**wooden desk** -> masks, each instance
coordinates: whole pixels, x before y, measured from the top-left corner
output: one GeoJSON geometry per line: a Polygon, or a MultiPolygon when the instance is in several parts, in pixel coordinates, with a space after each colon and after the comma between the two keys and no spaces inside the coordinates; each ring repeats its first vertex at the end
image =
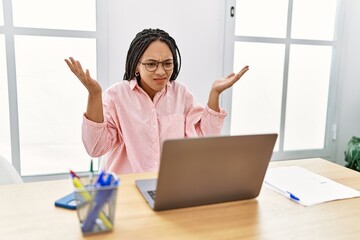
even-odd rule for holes
{"type": "MultiPolygon", "coordinates": [[[[120,176],[121,184],[118,193],[115,226],[113,232],[84,237],[89,239],[231,239],[360,239],[360,228],[358,223],[360,214],[360,198],[349,199],[320,204],[310,207],[305,207],[293,202],[265,187],[264,186],[258,198],[253,200],[240,201],[196,207],[159,212],[153,212],[148,206],[136,188],[133,180],[144,177],[154,177],[155,173],[120,176]]],[[[76,212],[55,207],[54,201],[73,190],[69,180],[52,181],[0,186],[0,239],[59,239],[63,240],[83,238],[79,225],[76,212]]],[[[269,167],[293,165],[301,166],[329,178],[356,189],[360,190],[360,173],[321,159],[308,159],[306,160],[299,160],[272,162],[269,167]]]]}

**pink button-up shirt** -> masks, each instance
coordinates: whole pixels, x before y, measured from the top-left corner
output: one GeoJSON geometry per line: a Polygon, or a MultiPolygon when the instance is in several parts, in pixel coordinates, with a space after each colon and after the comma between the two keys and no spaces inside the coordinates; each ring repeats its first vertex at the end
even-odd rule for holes
{"type": "Polygon", "coordinates": [[[82,129],[82,137],[84,145],[89,155],[93,157],[98,157],[103,156],[101,168],[110,171],[120,174],[158,171],[162,143],[165,139],[191,137],[208,135],[219,135],[226,115],[224,111],[218,112],[214,111],[207,106],[205,108],[197,104],[192,95],[185,86],[173,81],[168,83],[166,87],[155,95],[153,101],[137,83],[136,80],[120,82],[112,86],[104,92],[103,96],[104,118],[104,123],[98,123],[88,120],[84,114],[82,129]]]}

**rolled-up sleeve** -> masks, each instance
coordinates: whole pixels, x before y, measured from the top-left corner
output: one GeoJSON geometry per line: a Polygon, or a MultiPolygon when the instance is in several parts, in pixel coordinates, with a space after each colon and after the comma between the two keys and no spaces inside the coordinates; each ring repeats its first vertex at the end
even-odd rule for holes
{"type": "Polygon", "coordinates": [[[99,157],[106,153],[113,147],[117,140],[117,132],[115,128],[110,125],[106,119],[103,123],[97,123],[90,120],[86,118],[85,113],[83,117],[82,130],[82,140],[86,150],[89,155],[93,157],[99,157]]]}
{"type": "Polygon", "coordinates": [[[185,135],[189,137],[200,136],[206,136],[217,135],[221,134],[221,130],[227,113],[221,108],[219,113],[206,106],[205,108],[198,106],[192,108],[189,112],[186,118],[186,131],[185,135]]]}

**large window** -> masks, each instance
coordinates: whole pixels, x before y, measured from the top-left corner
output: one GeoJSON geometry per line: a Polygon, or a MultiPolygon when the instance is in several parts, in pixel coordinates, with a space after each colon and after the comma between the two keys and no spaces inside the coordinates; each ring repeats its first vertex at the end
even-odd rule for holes
{"type": "Polygon", "coordinates": [[[336,84],[337,64],[337,25],[339,19],[338,0],[229,0],[227,3],[224,72],[238,71],[245,65],[250,65],[250,71],[224,96],[223,103],[230,113],[230,117],[226,125],[226,131],[232,135],[241,134],[253,134],[274,132],[280,134],[273,153],[275,159],[328,156],[330,151],[332,131],[335,131],[333,111],[335,102],[333,96],[336,84]]]}
{"type": "Polygon", "coordinates": [[[11,160],[21,175],[26,177],[42,175],[68,173],[69,169],[77,171],[89,171],[90,159],[81,143],[81,130],[82,114],[86,109],[87,91],[71,72],[63,60],[71,56],[80,60],[96,79],[105,78],[97,73],[102,70],[102,65],[98,64],[99,52],[106,53],[106,28],[100,28],[103,24],[102,12],[106,9],[106,1],[84,0],[68,0],[54,1],[40,0],[2,0],[0,18],[0,68],[8,71],[0,71],[0,154],[11,160]]]}

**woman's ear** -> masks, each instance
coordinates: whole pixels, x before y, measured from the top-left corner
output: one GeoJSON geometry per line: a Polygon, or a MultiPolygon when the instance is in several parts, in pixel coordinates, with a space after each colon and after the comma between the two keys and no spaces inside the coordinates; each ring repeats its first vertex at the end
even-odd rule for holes
{"type": "Polygon", "coordinates": [[[138,67],[135,69],[135,76],[139,81],[140,77],[140,73],[138,67]]]}

